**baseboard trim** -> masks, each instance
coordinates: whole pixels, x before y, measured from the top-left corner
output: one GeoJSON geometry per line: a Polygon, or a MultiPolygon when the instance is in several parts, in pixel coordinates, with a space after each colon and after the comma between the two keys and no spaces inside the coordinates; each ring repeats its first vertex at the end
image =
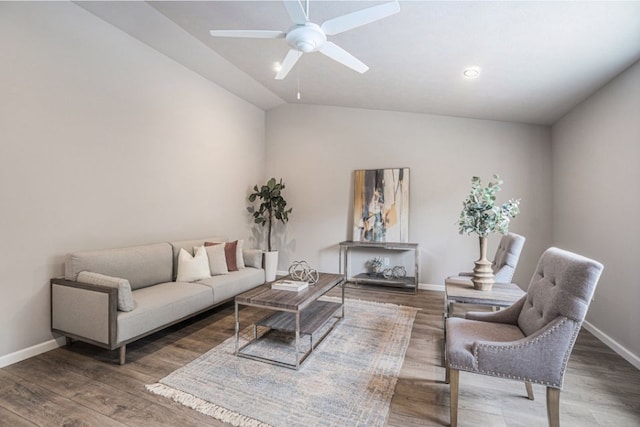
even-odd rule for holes
{"type": "Polygon", "coordinates": [[[589,322],[584,320],[583,324],[584,328],[595,336],[606,345],[630,363],[636,368],[640,370],[640,357],[634,354],[605,333],[589,322]]]}
{"type": "Polygon", "coordinates": [[[65,337],[59,337],[59,338],[50,340],[0,357],[0,368],[2,368],[49,351],[65,345],[65,337]]]}
{"type": "Polygon", "coordinates": [[[443,284],[440,285],[436,284],[419,283],[418,285],[418,289],[428,290],[433,291],[437,291],[444,292],[445,289],[443,284]]]}

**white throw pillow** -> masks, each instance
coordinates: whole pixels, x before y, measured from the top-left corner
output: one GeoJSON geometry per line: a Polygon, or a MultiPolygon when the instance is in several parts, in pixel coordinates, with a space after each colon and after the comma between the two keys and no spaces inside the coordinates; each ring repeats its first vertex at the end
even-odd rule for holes
{"type": "Polygon", "coordinates": [[[129,280],[87,271],[83,271],[78,274],[77,281],[79,282],[118,289],[117,295],[118,305],[118,310],[127,312],[134,309],[135,305],[129,280]]]}
{"type": "Polygon", "coordinates": [[[178,257],[178,265],[176,282],[191,282],[211,277],[207,253],[204,246],[195,247],[195,255],[192,257],[185,249],[181,248],[178,257]]]}
{"type": "MultiPolygon", "coordinates": [[[[245,263],[243,257],[243,240],[237,240],[236,253],[236,265],[238,269],[244,269],[245,267],[245,263]]],[[[223,247],[226,243],[233,243],[231,242],[211,241],[210,243],[222,244],[223,247]]]]}
{"type": "Polygon", "coordinates": [[[210,246],[205,246],[209,264],[211,276],[220,275],[224,275],[229,273],[226,260],[225,249],[225,244],[217,244],[210,246]]]}
{"type": "Polygon", "coordinates": [[[244,249],[243,252],[244,263],[247,267],[262,268],[262,262],[263,254],[262,250],[256,249],[244,249]]]}
{"type": "Polygon", "coordinates": [[[245,268],[245,264],[243,258],[243,240],[237,240],[236,253],[236,262],[238,269],[243,269],[245,268]]]}

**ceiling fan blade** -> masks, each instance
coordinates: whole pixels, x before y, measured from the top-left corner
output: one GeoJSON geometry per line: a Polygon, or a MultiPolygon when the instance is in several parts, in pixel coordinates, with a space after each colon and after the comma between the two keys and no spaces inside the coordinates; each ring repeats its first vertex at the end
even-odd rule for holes
{"type": "Polygon", "coordinates": [[[262,38],[269,39],[284,38],[286,34],[282,31],[260,30],[211,30],[209,35],[216,37],[225,37],[248,38],[262,38]]]}
{"type": "Polygon", "coordinates": [[[335,18],[326,21],[321,25],[321,29],[328,35],[335,35],[351,29],[371,23],[394,14],[400,11],[400,7],[398,1],[393,1],[388,3],[383,4],[348,14],[335,18]]]}
{"type": "Polygon", "coordinates": [[[278,72],[275,77],[276,80],[280,80],[284,79],[297,62],[302,54],[303,53],[295,49],[290,49],[283,61],[282,61],[280,70],[278,72]]]}
{"type": "Polygon", "coordinates": [[[308,17],[304,7],[301,0],[283,0],[284,5],[293,23],[297,25],[304,25],[308,21],[308,17]]]}
{"type": "Polygon", "coordinates": [[[328,41],[323,46],[319,51],[323,54],[340,63],[360,73],[366,72],[369,68],[369,67],[349,53],[335,44],[328,41]]]}

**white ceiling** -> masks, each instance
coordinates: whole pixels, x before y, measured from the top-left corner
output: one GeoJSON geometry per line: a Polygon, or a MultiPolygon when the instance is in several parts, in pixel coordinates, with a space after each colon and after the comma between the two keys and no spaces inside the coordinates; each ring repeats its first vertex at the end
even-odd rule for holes
{"type": "MultiPolygon", "coordinates": [[[[247,29],[286,30],[291,26],[290,19],[281,1],[161,1],[157,2],[78,2],[82,7],[263,109],[272,108],[285,102],[329,105],[446,115],[551,125],[577,104],[640,58],[640,2],[460,2],[400,1],[400,13],[385,19],[329,38],[368,65],[371,69],[364,74],[357,73],[318,53],[304,54],[285,80],[275,81],[274,64],[283,59],[289,48],[283,39],[247,39],[213,38],[208,34],[210,29],[247,29]],[[463,68],[473,65],[481,66],[481,78],[469,81],[462,77],[463,68]],[[299,79],[302,96],[300,102],[295,98],[299,79]]],[[[310,21],[320,24],[330,18],[383,3],[379,1],[311,1],[310,21]]]]}

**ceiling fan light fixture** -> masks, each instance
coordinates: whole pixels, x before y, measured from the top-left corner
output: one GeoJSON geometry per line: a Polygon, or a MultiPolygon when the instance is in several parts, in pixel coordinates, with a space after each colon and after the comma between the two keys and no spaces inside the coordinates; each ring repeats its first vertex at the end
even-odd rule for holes
{"type": "Polygon", "coordinates": [[[479,77],[481,70],[481,68],[477,66],[467,67],[463,72],[463,76],[468,79],[474,79],[479,77]]]}

